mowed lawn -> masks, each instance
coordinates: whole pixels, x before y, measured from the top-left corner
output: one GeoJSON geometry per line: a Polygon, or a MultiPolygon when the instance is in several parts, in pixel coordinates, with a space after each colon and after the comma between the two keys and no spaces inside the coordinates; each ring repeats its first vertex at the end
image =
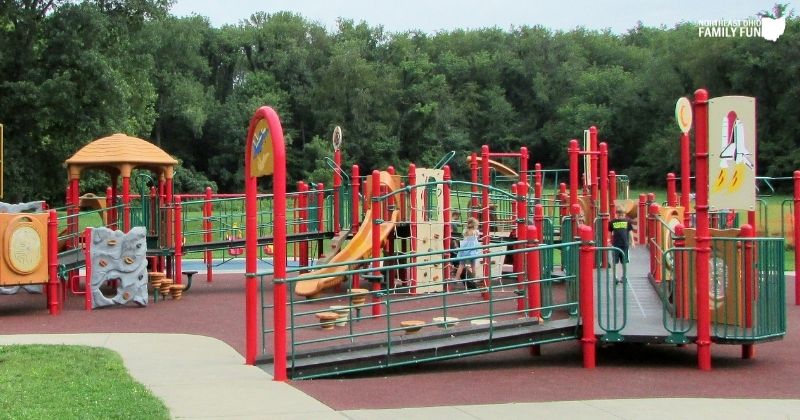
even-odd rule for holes
{"type": "Polygon", "coordinates": [[[0,347],[0,418],[7,419],[170,419],[169,411],[164,403],[128,374],[119,355],[109,349],[81,346],[51,345],[11,345],[0,347]]]}

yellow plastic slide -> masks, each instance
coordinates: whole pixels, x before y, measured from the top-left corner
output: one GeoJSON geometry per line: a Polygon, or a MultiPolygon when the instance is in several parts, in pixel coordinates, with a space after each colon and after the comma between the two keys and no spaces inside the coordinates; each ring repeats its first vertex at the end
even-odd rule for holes
{"type": "MultiPolygon", "coordinates": [[[[356,261],[370,256],[372,248],[372,230],[373,226],[371,214],[371,209],[364,215],[364,220],[356,234],[345,247],[328,262],[329,264],[356,261]]],[[[323,290],[338,285],[344,280],[344,276],[339,274],[350,267],[346,264],[338,266],[328,267],[311,272],[310,275],[317,275],[330,274],[330,277],[300,281],[295,284],[295,293],[300,296],[315,298],[323,290]]],[[[384,221],[380,226],[380,238],[381,242],[385,241],[392,231],[399,218],[399,211],[395,209],[392,213],[390,220],[384,221]]],[[[397,180],[387,173],[381,172],[381,182],[394,191],[398,186],[397,180]]]]}
{"type": "MultiPolygon", "coordinates": [[[[518,173],[509,167],[501,163],[491,159],[490,158],[488,162],[490,167],[494,168],[498,172],[503,175],[515,177],[518,176],[518,173]]],[[[476,158],[476,162],[480,165],[482,161],[482,157],[478,156],[476,158]]],[[[468,157],[468,163],[471,158],[472,157],[468,157]]]]}

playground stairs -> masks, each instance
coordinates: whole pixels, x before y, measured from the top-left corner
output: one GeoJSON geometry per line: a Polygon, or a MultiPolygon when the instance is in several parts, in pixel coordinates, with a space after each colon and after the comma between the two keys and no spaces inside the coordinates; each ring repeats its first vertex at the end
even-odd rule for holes
{"type": "MultiPolygon", "coordinates": [[[[472,326],[468,329],[450,328],[443,328],[437,331],[392,336],[391,340],[351,344],[295,353],[287,362],[289,376],[294,379],[331,376],[352,372],[437,361],[523,347],[540,343],[573,339],[580,333],[577,319],[573,317],[568,319],[554,320],[543,323],[539,318],[529,318],[497,322],[492,325],[472,326]]],[[[271,355],[264,355],[255,363],[267,372],[273,372],[273,359],[271,355]]]]}

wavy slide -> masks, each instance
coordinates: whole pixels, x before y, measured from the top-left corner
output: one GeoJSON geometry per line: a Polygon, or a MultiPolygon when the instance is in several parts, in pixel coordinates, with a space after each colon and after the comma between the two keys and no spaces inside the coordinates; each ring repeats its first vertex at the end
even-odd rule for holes
{"type": "MultiPolygon", "coordinates": [[[[355,235],[346,246],[328,262],[329,264],[351,262],[357,261],[370,256],[372,248],[372,231],[373,227],[371,215],[371,209],[364,216],[364,221],[355,235]]],[[[322,290],[338,285],[344,280],[344,276],[340,274],[348,269],[348,264],[338,266],[328,267],[313,271],[308,275],[319,275],[330,274],[330,277],[301,281],[295,284],[295,293],[300,296],[313,298],[319,295],[322,290]]],[[[394,210],[389,220],[384,221],[380,226],[380,238],[381,242],[385,241],[391,233],[399,218],[399,210],[394,210]]],[[[398,183],[392,176],[385,172],[381,172],[381,182],[389,187],[393,191],[398,188],[398,183]]]]}
{"type": "MultiPolygon", "coordinates": [[[[501,163],[491,159],[490,158],[488,162],[490,167],[494,168],[499,173],[503,175],[515,177],[519,175],[517,172],[509,167],[501,163]]],[[[476,162],[480,165],[482,161],[482,157],[478,156],[476,158],[476,162]]],[[[472,157],[468,157],[468,163],[471,158],[472,157]]]]}

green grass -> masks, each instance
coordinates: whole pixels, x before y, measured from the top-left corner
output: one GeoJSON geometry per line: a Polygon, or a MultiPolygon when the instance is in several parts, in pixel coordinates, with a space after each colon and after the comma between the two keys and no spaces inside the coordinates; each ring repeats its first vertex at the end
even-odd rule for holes
{"type": "Polygon", "coordinates": [[[81,346],[47,345],[13,345],[0,347],[0,419],[167,419],[171,417],[164,403],[142,385],[132,379],[127,372],[119,355],[107,349],[81,346]]]}

